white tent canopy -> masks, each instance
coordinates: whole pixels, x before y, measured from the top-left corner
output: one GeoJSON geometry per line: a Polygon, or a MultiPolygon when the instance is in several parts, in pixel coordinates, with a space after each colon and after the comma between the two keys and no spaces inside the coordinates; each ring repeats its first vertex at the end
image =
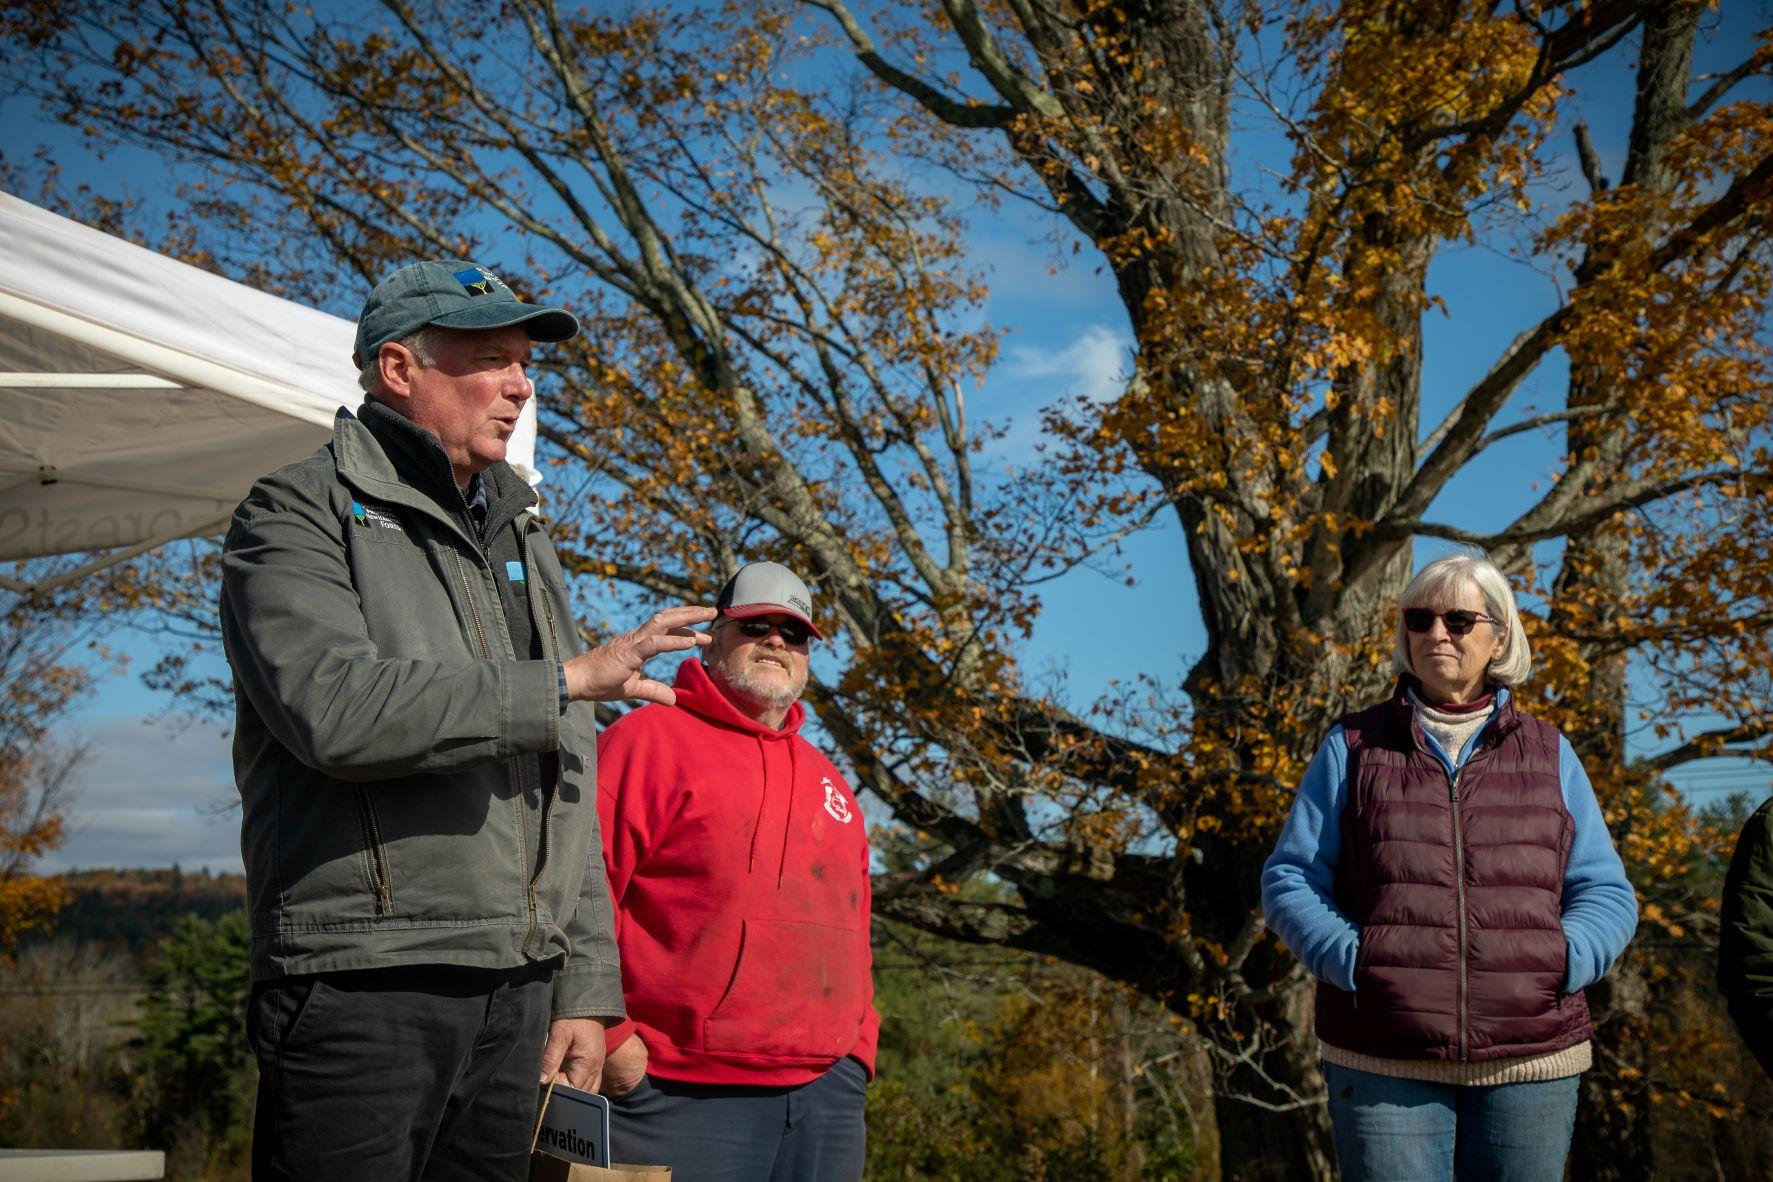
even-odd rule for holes
{"type": "MultiPolygon", "coordinates": [[[[219,533],[256,477],[310,453],[329,438],[336,410],[359,401],[351,355],[354,327],[350,322],[211,274],[0,193],[0,416],[0,562],[87,551],[105,551],[89,562],[33,586],[0,575],[0,585],[23,591],[47,589],[179,538],[219,533]]],[[[509,447],[510,461],[534,481],[534,400],[509,447]]]]}

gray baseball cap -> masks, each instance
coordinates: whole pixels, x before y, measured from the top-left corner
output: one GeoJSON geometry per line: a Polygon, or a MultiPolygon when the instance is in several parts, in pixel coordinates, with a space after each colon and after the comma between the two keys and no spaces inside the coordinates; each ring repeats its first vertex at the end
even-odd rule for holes
{"type": "Polygon", "coordinates": [[[746,564],[724,585],[715,605],[722,615],[739,619],[775,613],[785,614],[804,622],[815,637],[824,638],[812,618],[811,594],[804,582],[788,568],[778,563],[765,561],[746,564]]]}
{"type": "Polygon", "coordinates": [[[357,324],[353,361],[360,366],[377,355],[382,344],[402,339],[429,325],[450,329],[489,329],[524,324],[532,340],[554,343],[570,339],[580,331],[577,319],[566,310],[524,303],[489,269],[467,261],[429,260],[403,266],[378,283],[367,298],[357,324]]]}

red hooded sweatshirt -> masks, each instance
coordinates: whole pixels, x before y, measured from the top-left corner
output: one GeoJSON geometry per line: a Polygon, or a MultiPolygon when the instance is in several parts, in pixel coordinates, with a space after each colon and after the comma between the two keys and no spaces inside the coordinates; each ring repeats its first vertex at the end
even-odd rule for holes
{"type": "Polygon", "coordinates": [[[869,853],[860,808],[838,770],[798,733],[806,713],[797,701],[778,732],[749,718],[731,705],[698,659],[682,663],[675,679],[676,707],[648,704],[605,729],[598,741],[599,812],[629,1020],[607,1031],[612,1051],[637,1030],[648,1049],[650,1074],[696,1083],[778,1086],[808,1083],[845,1056],[856,1057],[873,1077],[878,1028],[871,981],[869,853]]]}

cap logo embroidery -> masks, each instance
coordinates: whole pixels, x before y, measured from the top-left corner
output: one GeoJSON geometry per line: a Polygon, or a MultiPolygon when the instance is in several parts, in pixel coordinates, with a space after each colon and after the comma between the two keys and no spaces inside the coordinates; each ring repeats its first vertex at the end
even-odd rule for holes
{"type": "Polygon", "coordinates": [[[478,296],[491,294],[497,281],[495,276],[483,268],[478,267],[455,272],[454,277],[470,295],[478,296]]]}
{"type": "Polygon", "coordinates": [[[789,595],[786,601],[787,605],[795,609],[805,616],[810,617],[811,613],[810,604],[800,597],[795,595],[789,595]]]}
{"type": "Polygon", "coordinates": [[[853,814],[846,799],[828,777],[822,777],[822,785],[825,792],[824,809],[837,821],[847,824],[852,820],[853,814]]]}

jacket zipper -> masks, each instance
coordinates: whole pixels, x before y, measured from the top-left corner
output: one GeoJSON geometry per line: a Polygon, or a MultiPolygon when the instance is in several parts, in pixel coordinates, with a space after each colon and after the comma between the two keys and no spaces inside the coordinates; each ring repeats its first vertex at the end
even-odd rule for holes
{"type": "Polygon", "coordinates": [[[541,823],[541,835],[536,869],[527,886],[527,903],[529,924],[521,950],[526,956],[539,926],[539,909],[537,893],[537,886],[547,866],[549,850],[548,841],[548,828],[554,793],[551,789],[544,795],[541,823]]]}
{"type": "Polygon", "coordinates": [[[469,615],[485,659],[492,660],[489,644],[482,626],[478,610],[466,568],[458,551],[451,547],[451,553],[455,560],[465,593],[469,615]]]}
{"type": "Polygon", "coordinates": [[[1463,841],[1461,807],[1459,784],[1463,768],[1454,771],[1448,781],[1453,828],[1456,878],[1455,882],[1458,930],[1458,1019],[1459,1061],[1467,1061],[1469,1045],[1468,929],[1465,884],[1465,853],[1463,841]]]}
{"type": "MultiPolygon", "coordinates": [[[[537,866],[528,883],[527,896],[529,927],[522,945],[522,951],[526,956],[539,924],[537,886],[546,869],[550,852],[549,830],[552,808],[559,776],[557,771],[556,784],[546,787],[543,797],[537,866]]],[[[560,660],[560,651],[553,613],[545,588],[538,588],[537,593],[542,600],[554,660],[560,660]]],[[[534,564],[529,561],[527,530],[520,532],[526,566],[533,570],[534,564]]]]}
{"type": "MultiPolygon", "coordinates": [[[[1469,943],[1466,889],[1465,858],[1459,785],[1464,771],[1481,756],[1481,750],[1474,748],[1470,757],[1461,765],[1451,770],[1448,779],[1455,859],[1458,945],[1458,1059],[1462,1062],[1468,1061],[1469,1053],[1469,943]]],[[[1413,716],[1411,722],[1412,741],[1419,752],[1424,746],[1419,723],[1413,716]]],[[[1494,715],[1481,726],[1477,738],[1485,738],[1495,721],[1494,715]]]]}
{"type": "MultiPolygon", "coordinates": [[[[467,609],[484,657],[490,660],[492,655],[482,624],[466,567],[459,552],[452,548],[451,553],[455,560],[467,603],[467,609]]],[[[535,887],[541,872],[539,868],[526,886],[526,912],[528,923],[520,951],[526,955],[539,924],[538,906],[535,887]]],[[[543,807],[541,843],[542,847],[541,859],[545,867],[548,813],[552,796],[551,792],[543,807]]],[[[520,757],[515,763],[519,801],[528,793],[520,757]]],[[[527,863],[529,855],[526,830],[520,821],[519,835],[523,850],[523,858],[527,863]]]]}
{"type": "MultiPolygon", "coordinates": [[[[548,800],[544,800],[538,855],[538,869],[528,882],[526,888],[526,909],[528,923],[520,951],[527,956],[533,939],[539,926],[539,914],[536,885],[547,857],[547,813],[551,800],[551,793],[548,800]]],[[[519,798],[526,798],[528,785],[523,769],[522,756],[514,760],[519,798]]],[[[526,863],[529,859],[526,828],[520,825],[520,835],[523,846],[523,857],[526,863]]]]}
{"type": "Polygon", "coordinates": [[[376,896],[378,915],[393,913],[390,874],[373,801],[367,788],[359,786],[355,789],[359,805],[361,835],[370,861],[371,883],[376,896]]]}
{"type": "MultiPolygon", "coordinates": [[[[378,899],[378,908],[391,913],[393,908],[390,877],[373,804],[363,789],[359,789],[360,820],[372,851],[372,875],[378,899]]],[[[536,885],[546,867],[548,847],[548,828],[554,793],[550,790],[543,802],[539,864],[528,885],[526,901],[529,925],[522,948],[525,954],[539,924],[536,885]]],[[[455,561],[466,599],[467,611],[482,653],[486,659],[493,659],[465,564],[458,549],[451,547],[450,552],[455,561]]],[[[441,517],[474,546],[484,562],[484,547],[471,531],[463,531],[458,523],[445,515],[441,517]]],[[[553,614],[544,592],[544,605],[556,654],[559,650],[553,614]]],[[[458,498],[464,515],[471,524],[472,516],[466,497],[457,485],[458,498]]],[[[520,824],[519,835],[524,847],[524,859],[528,860],[527,833],[520,824]]],[[[520,795],[524,790],[520,759],[517,771],[520,795]]],[[[427,506],[415,503],[413,507],[437,517],[427,506]]],[[[527,536],[520,530],[519,537],[527,544],[527,536]]]]}

